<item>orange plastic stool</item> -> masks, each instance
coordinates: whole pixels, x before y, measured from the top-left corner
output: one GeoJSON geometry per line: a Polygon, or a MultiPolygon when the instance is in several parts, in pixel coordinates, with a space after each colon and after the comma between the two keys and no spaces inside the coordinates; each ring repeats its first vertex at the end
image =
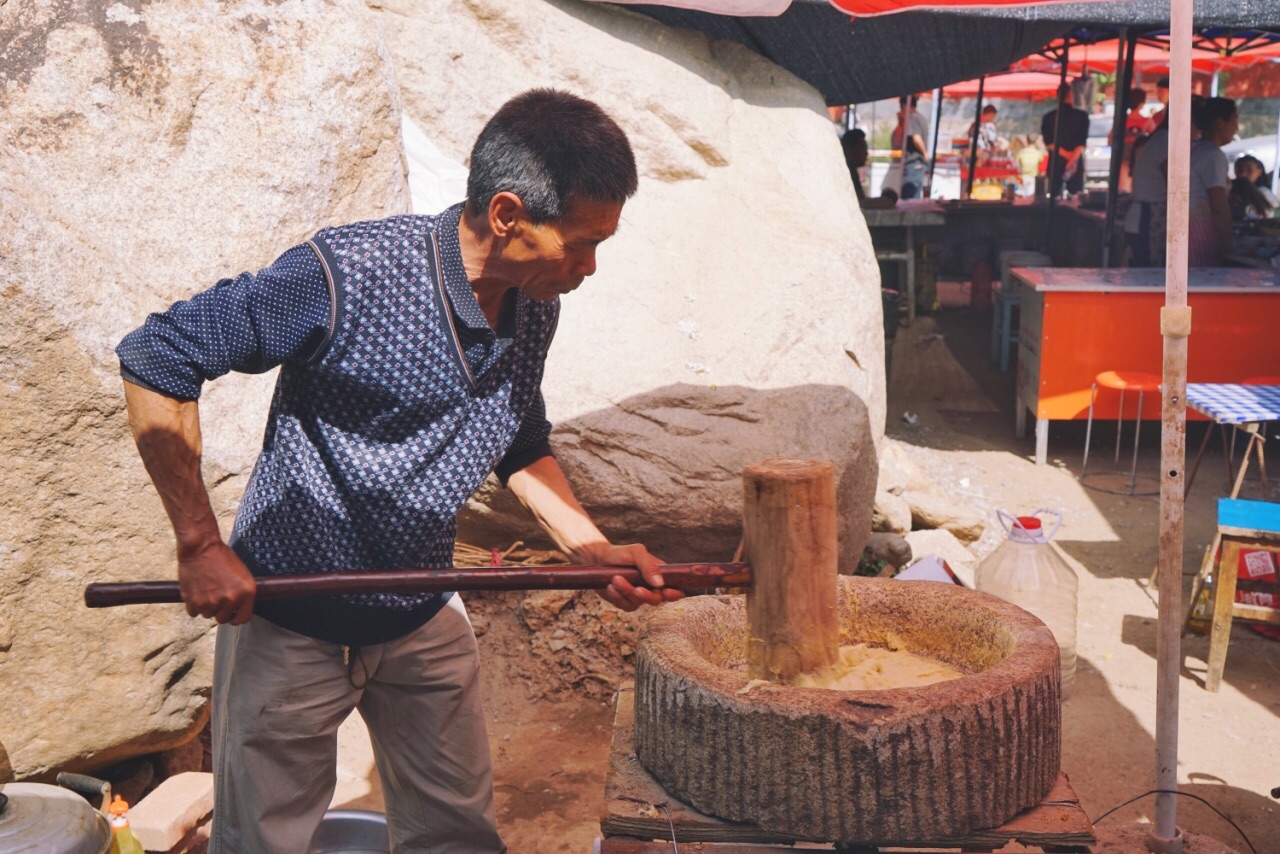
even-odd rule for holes
{"type": "MultiPolygon", "coordinates": [[[[1159,392],[1162,387],[1162,377],[1156,374],[1127,370],[1102,372],[1097,375],[1091,389],[1091,394],[1083,462],[1079,481],[1087,487],[1114,494],[1143,495],[1153,495],[1158,493],[1158,482],[1153,478],[1145,478],[1154,481],[1157,487],[1151,491],[1139,493],[1137,489],[1138,478],[1136,470],[1139,447],[1142,408],[1146,392],[1159,392]],[[1120,392],[1120,406],[1117,418],[1117,435],[1115,455],[1115,464],[1118,473],[1121,446],[1125,391],[1136,391],[1139,395],[1137,415],[1135,419],[1133,456],[1127,492],[1086,483],[1096,393],[1099,386],[1120,392]]],[[[1102,472],[1094,475],[1113,474],[1102,472]]]]}

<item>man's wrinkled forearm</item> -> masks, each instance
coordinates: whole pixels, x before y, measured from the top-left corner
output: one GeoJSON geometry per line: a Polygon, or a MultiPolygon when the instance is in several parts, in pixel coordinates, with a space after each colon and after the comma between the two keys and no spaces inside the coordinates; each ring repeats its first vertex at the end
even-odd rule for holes
{"type": "Polygon", "coordinates": [[[585,563],[595,562],[610,546],[608,539],[602,534],[573,494],[572,489],[554,457],[542,457],[524,468],[512,474],[507,485],[560,548],[572,556],[574,560],[585,563]]]}
{"type": "Polygon", "coordinates": [[[220,531],[201,474],[202,443],[197,402],[175,400],[126,381],[124,385],[130,427],[145,467],[155,487],[173,527],[180,558],[197,554],[210,547],[221,543],[220,531]]]}

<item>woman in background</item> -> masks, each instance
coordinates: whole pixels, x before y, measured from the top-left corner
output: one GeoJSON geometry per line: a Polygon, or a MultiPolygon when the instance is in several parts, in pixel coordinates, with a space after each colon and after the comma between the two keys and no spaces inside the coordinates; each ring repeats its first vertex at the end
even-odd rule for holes
{"type": "Polygon", "coordinates": [[[1190,159],[1190,179],[1189,267],[1219,267],[1231,250],[1232,238],[1227,157],[1220,147],[1233,139],[1238,129],[1238,115],[1235,102],[1229,98],[1214,97],[1203,100],[1193,111],[1193,122],[1201,137],[1192,143],[1190,159]]]}
{"type": "Polygon", "coordinates": [[[1133,152],[1134,156],[1131,171],[1131,202],[1125,216],[1124,227],[1130,252],[1129,264],[1133,267],[1163,266],[1166,229],[1168,133],[1167,120],[1156,127],[1149,136],[1135,140],[1133,152]]]}
{"type": "Polygon", "coordinates": [[[1272,176],[1267,174],[1263,162],[1251,154],[1245,154],[1236,159],[1233,167],[1236,179],[1245,179],[1257,187],[1262,196],[1273,211],[1280,206],[1280,200],[1272,190],[1272,176]]]}

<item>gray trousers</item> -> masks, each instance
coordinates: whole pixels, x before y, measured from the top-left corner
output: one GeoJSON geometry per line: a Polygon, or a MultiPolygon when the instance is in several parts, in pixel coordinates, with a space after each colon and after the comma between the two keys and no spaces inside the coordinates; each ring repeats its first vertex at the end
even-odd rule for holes
{"type": "Polygon", "coordinates": [[[212,719],[215,783],[215,807],[210,854],[297,854],[304,852],[336,789],[337,729],[353,709],[358,709],[368,727],[386,805],[393,851],[441,854],[492,854],[506,851],[496,829],[489,748],[479,690],[476,641],[460,597],[456,597],[420,630],[390,643],[351,650],[349,665],[344,665],[341,647],[287,631],[260,617],[238,627],[219,626],[216,641],[212,719]]]}

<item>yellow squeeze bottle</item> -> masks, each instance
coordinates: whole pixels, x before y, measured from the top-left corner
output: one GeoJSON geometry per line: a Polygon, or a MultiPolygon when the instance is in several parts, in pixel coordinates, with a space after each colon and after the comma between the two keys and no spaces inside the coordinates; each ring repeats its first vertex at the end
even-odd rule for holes
{"type": "Polygon", "coordinates": [[[139,842],[132,832],[127,818],[128,804],[117,794],[109,807],[110,817],[109,822],[113,832],[112,843],[108,854],[145,854],[144,850],[139,842]]]}

